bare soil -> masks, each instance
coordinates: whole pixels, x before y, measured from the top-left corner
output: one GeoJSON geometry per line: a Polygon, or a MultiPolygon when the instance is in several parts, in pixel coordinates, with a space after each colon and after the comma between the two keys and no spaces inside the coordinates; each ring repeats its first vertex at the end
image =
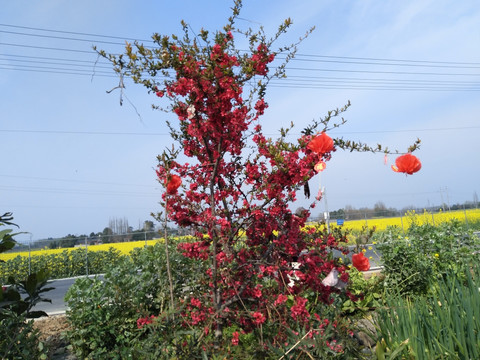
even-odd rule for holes
{"type": "Polygon", "coordinates": [[[49,350],[49,359],[56,360],[68,359],[72,360],[77,358],[70,354],[67,341],[62,334],[69,328],[65,315],[54,315],[47,317],[43,317],[35,320],[33,327],[39,331],[39,339],[46,345],[49,350]]]}

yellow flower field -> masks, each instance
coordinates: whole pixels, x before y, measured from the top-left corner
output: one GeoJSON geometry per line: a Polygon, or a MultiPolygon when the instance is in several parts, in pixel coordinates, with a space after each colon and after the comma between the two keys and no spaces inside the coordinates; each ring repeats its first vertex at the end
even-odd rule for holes
{"type": "MultiPolygon", "coordinates": [[[[142,241],[128,242],[115,243],[111,243],[96,245],[88,245],[88,251],[107,251],[111,248],[118,250],[125,255],[129,254],[134,248],[140,248],[145,246],[145,242],[143,239],[142,241]]],[[[51,249],[31,250],[31,256],[35,256],[40,255],[61,253],[66,250],[70,252],[71,251],[80,248],[84,248],[80,246],[75,248],[65,248],[51,249]]],[[[28,251],[23,251],[21,252],[14,252],[4,253],[0,254],[0,260],[6,261],[14,258],[18,255],[28,257],[29,254],[28,251]]],[[[153,245],[158,242],[164,242],[163,238],[158,238],[160,239],[147,240],[147,245],[153,245]]]]}
{"type": "MultiPolygon", "coordinates": [[[[397,226],[401,228],[407,229],[413,221],[419,224],[423,224],[427,223],[437,225],[453,219],[456,219],[462,222],[475,223],[480,223],[480,209],[470,209],[465,211],[461,210],[435,213],[430,213],[426,212],[422,213],[409,212],[402,217],[378,218],[363,220],[345,220],[343,227],[353,231],[361,231],[363,226],[368,224],[368,228],[374,227],[379,231],[384,230],[389,226],[397,226]]],[[[145,246],[145,240],[140,241],[115,243],[111,243],[96,245],[88,245],[88,251],[108,251],[110,247],[118,250],[123,254],[128,255],[133,249],[145,246]]],[[[32,256],[61,253],[66,250],[71,251],[77,248],[61,248],[59,249],[50,249],[34,250],[30,252],[32,256]]],[[[22,256],[28,256],[28,251],[21,252],[0,253],[0,259],[5,261],[14,258],[19,255],[22,256]]],[[[158,242],[164,242],[163,238],[147,240],[147,245],[152,245],[158,242]]],[[[192,237],[186,236],[184,237],[172,238],[173,241],[181,241],[192,237]]]]}
{"type": "Polygon", "coordinates": [[[471,209],[465,210],[448,211],[435,213],[430,213],[426,211],[422,213],[410,212],[401,217],[378,218],[363,220],[345,220],[343,227],[355,231],[361,231],[363,226],[367,225],[370,228],[374,227],[378,230],[384,230],[389,226],[397,226],[400,228],[407,229],[413,221],[418,224],[427,224],[437,225],[455,219],[459,220],[461,222],[471,224],[476,223],[480,223],[480,209],[471,209]]]}

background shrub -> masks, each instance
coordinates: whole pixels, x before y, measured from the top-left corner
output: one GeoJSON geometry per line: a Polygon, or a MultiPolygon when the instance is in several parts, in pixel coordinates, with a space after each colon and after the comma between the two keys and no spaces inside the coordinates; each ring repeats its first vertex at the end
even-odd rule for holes
{"type": "MultiPolygon", "coordinates": [[[[142,342],[146,335],[145,330],[137,328],[137,320],[144,317],[157,316],[165,312],[168,306],[170,297],[166,272],[165,249],[165,244],[158,244],[142,249],[133,250],[131,257],[122,258],[116,266],[106,272],[103,281],[99,278],[83,278],[77,279],[73,286],[67,291],[66,299],[69,309],[66,315],[72,329],[66,333],[77,355],[82,358],[93,358],[112,359],[130,357],[144,348],[142,342]]],[[[204,273],[198,262],[184,257],[173,248],[170,249],[172,270],[177,275],[174,285],[174,294],[176,299],[182,299],[185,293],[194,292],[196,287],[196,279],[204,273]]],[[[172,329],[167,329],[165,333],[171,338],[172,329]]]]}
{"type": "Polygon", "coordinates": [[[453,220],[436,226],[425,224],[419,225],[413,222],[404,236],[399,228],[389,228],[384,232],[377,235],[380,242],[376,247],[381,252],[385,278],[384,286],[388,289],[395,289],[398,293],[406,295],[423,295],[427,293],[436,280],[451,272],[458,273],[463,271],[464,265],[475,259],[480,248],[480,242],[478,237],[474,235],[472,231],[465,230],[458,220],[453,220]]]}

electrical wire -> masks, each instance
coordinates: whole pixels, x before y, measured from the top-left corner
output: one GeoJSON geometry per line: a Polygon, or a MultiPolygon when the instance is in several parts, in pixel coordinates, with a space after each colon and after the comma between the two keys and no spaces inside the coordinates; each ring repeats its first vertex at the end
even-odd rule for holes
{"type": "MultiPolygon", "coordinates": [[[[105,132],[83,131],[72,131],[50,130],[33,130],[11,129],[0,129],[0,133],[16,133],[23,134],[21,133],[44,134],[61,134],[90,135],[110,135],[133,136],[169,136],[169,133],[150,133],[128,132],[105,132]]],[[[390,133],[419,132],[448,131],[463,130],[480,129],[480,126],[457,126],[459,127],[435,128],[407,129],[399,130],[380,130],[372,131],[350,132],[346,132],[342,131],[341,134],[367,134],[390,133]]],[[[288,135],[298,136],[298,133],[289,133],[288,135]]],[[[265,135],[272,136],[277,134],[266,133],[265,135]]],[[[333,129],[330,131],[334,132],[338,129],[333,129]]]]}
{"type": "Polygon", "coordinates": [[[0,177],[19,179],[26,179],[38,181],[38,180],[43,181],[67,182],[72,183],[92,184],[113,186],[129,186],[144,187],[152,189],[156,189],[153,186],[149,185],[132,184],[120,183],[110,182],[94,181],[90,181],[74,179],[64,179],[54,178],[38,177],[26,176],[12,175],[0,174],[0,177]]]}

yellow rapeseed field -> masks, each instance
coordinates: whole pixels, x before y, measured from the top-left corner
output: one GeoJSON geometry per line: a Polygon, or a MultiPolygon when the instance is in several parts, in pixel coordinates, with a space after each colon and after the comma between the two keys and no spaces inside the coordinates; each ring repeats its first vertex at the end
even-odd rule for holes
{"type": "MultiPolygon", "coordinates": [[[[127,255],[135,248],[140,248],[145,246],[145,241],[144,240],[140,241],[128,242],[115,243],[111,243],[95,245],[88,245],[88,251],[107,251],[111,248],[118,250],[123,254],[127,255]]],[[[49,249],[47,248],[39,250],[31,250],[31,256],[32,256],[61,253],[66,250],[70,252],[71,251],[80,248],[78,247],[74,248],[67,248],[49,249]]],[[[23,251],[21,252],[14,252],[4,253],[0,254],[0,260],[6,261],[14,258],[18,255],[28,257],[29,254],[28,251],[23,251]]],[[[158,239],[147,240],[147,245],[153,245],[158,242],[164,242],[163,238],[158,239]]]]}
{"type": "Polygon", "coordinates": [[[378,230],[384,230],[389,226],[397,226],[406,230],[413,222],[420,224],[427,224],[437,225],[444,223],[453,219],[457,219],[461,222],[470,224],[475,223],[480,223],[480,209],[471,209],[467,210],[448,211],[435,213],[430,213],[426,211],[422,213],[417,213],[413,211],[406,213],[405,216],[400,217],[380,218],[361,220],[345,220],[343,227],[355,231],[360,231],[366,225],[370,228],[374,227],[378,230]]]}
{"type": "MultiPolygon", "coordinates": [[[[370,228],[374,227],[378,230],[384,230],[389,226],[397,226],[401,228],[407,229],[413,221],[419,224],[423,224],[427,223],[437,225],[448,221],[454,219],[471,224],[474,223],[480,223],[480,209],[470,209],[465,211],[463,210],[434,213],[424,212],[422,213],[410,212],[401,217],[378,218],[363,220],[345,220],[343,227],[355,232],[361,230],[366,225],[370,228]]],[[[118,250],[123,254],[127,255],[135,248],[139,248],[145,246],[145,240],[140,241],[115,243],[111,243],[96,245],[88,245],[88,251],[107,251],[111,248],[118,250]]],[[[36,250],[31,251],[31,256],[60,253],[66,250],[71,251],[76,248],[46,249],[36,250]]],[[[19,255],[22,256],[28,256],[28,251],[21,252],[0,253],[0,259],[5,261],[14,258],[19,255]]],[[[147,241],[147,245],[152,245],[158,242],[164,242],[162,238],[147,241]]],[[[188,237],[174,238],[174,241],[186,240],[188,237]]]]}

